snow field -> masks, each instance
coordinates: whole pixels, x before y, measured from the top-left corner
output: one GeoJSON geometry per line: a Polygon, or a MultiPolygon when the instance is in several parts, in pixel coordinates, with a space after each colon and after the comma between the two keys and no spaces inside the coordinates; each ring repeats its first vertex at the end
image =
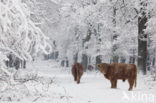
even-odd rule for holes
{"type": "MultiPolygon", "coordinates": [[[[65,68],[59,67],[57,62],[51,61],[36,61],[38,62],[30,63],[28,66],[28,71],[29,69],[33,69],[38,75],[38,79],[25,82],[24,85],[18,85],[20,86],[15,88],[19,89],[14,91],[15,93],[8,91],[9,92],[3,94],[3,96],[9,97],[8,94],[13,94],[17,97],[13,97],[16,98],[9,101],[12,103],[155,103],[156,95],[156,81],[153,81],[150,76],[146,76],[138,75],[137,85],[138,86],[132,90],[134,91],[128,91],[129,85],[127,81],[123,83],[120,79],[118,82],[118,88],[116,89],[111,89],[110,86],[110,81],[104,78],[104,76],[99,72],[95,71],[89,72],[85,72],[81,79],[81,83],[77,84],[73,79],[71,72],[71,68],[65,68]],[[18,96],[20,95],[18,94],[24,94],[22,95],[18,96]]],[[[1,99],[0,103],[8,103],[8,100],[1,99]]],[[[0,93],[1,95],[2,97],[2,93],[0,93]]]]}
{"type": "MultiPolygon", "coordinates": [[[[50,91],[57,93],[63,93],[66,97],[67,101],[66,102],[68,103],[104,103],[102,102],[109,103],[115,103],[113,102],[120,103],[142,103],[146,102],[146,103],[150,102],[150,103],[155,101],[156,91],[154,88],[156,88],[154,85],[156,82],[152,81],[150,77],[148,76],[145,77],[141,75],[138,75],[137,86],[137,88],[134,87],[133,91],[128,91],[129,85],[127,81],[125,82],[120,81],[122,80],[118,80],[118,88],[116,89],[111,89],[110,86],[110,81],[104,78],[104,76],[99,72],[93,71],[95,72],[85,72],[81,79],[81,83],[79,84],[78,84],[75,82],[74,81],[71,72],[71,68],[67,68],[57,67],[57,63],[50,63],[53,61],[48,61],[50,62],[45,62],[45,65],[42,65],[39,63],[38,67],[37,67],[41,74],[39,75],[44,75],[52,77],[54,79],[54,83],[52,85],[52,90],[50,91]],[[145,95],[146,99],[141,97],[145,95]],[[154,97],[154,100],[152,100],[153,98],[151,95],[155,96],[154,97]],[[125,93],[127,97],[128,95],[128,98],[125,97],[125,93]]],[[[62,103],[65,103],[65,100],[64,102],[62,103]]]]}

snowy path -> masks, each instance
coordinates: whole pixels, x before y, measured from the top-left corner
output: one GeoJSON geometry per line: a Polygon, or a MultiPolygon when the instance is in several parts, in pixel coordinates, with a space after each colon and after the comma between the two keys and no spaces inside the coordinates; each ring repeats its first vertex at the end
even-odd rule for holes
{"type": "MultiPolygon", "coordinates": [[[[39,62],[34,64],[34,67],[39,71],[40,75],[48,76],[54,78],[54,82],[52,85],[52,87],[53,89],[49,91],[57,93],[59,93],[63,96],[59,98],[64,100],[62,102],[58,101],[48,102],[51,103],[98,103],[155,103],[156,99],[156,88],[153,86],[156,85],[156,82],[151,81],[145,82],[148,80],[142,79],[142,75],[138,77],[137,86],[133,91],[128,91],[129,84],[128,86],[127,80],[125,83],[121,81],[118,81],[118,88],[116,89],[111,89],[110,86],[110,82],[104,78],[104,76],[100,73],[99,72],[97,73],[89,72],[91,73],[84,73],[83,77],[82,77],[80,85],[75,83],[71,74],[70,68],[67,69],[59,68],[56,63],[51,63],[51,61],[42,63],[39,62]]],[[[40,103],[42,101],[38,102],[40,101],[36,102],[36,103],[40,103]]],[[[46,103],[46,101],[43,102],[46,103]]]]}

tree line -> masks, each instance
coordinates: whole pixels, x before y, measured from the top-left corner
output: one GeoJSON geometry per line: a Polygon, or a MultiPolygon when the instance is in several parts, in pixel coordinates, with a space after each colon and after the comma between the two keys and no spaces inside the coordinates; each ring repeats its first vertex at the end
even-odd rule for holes
{"type": "Polygon", "coordinates": [[[55,24],[55,33],[51,32],[51,37],[53,42],[52,44],[55,51],[48,55],[50,58],[50,56],[54,59],[58,59],[63,66],[68,66],[76,62],[81,62],[84,66],[86,70],[88,65],[93,64],[98,64],[102,62],[106,62],[110,63],[114,62],[131,63],[136,63],[139,69],[143,74],[147,74],[147,70],[151,70],[155,64],[155,39],[154,41],[156,31],[154,29],[156,17],[156,8],[155,10],[156,2],[153,0],[120,0],[82,0],[73,1],[69,2],[60,2],[58,8],[59,20],[55,24]]]}

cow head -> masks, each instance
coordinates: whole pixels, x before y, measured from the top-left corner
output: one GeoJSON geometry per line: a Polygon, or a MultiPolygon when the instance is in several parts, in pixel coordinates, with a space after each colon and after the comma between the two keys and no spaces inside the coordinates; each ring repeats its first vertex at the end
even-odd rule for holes
{"type": "Polygon", "coordinates": [[[102,64],[98,64],[96,65],[100,71],[104,74],[106,74],[109,68],[109,64],[105,63],[100,63],[102,64]]]}

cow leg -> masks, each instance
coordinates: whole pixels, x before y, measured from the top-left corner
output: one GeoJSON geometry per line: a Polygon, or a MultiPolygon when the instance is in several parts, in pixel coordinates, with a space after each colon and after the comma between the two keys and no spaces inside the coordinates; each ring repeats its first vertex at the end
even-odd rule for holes
{"type": "Polygon", "coordinates": [[[74,78],[74,81],[78,80],[77,79],[77,75],[75,71],[73,72],[72,70],[72,74],[74,78]]]}
{"type": "Polygon", "coordinates": [[[80,82],[80,76],[79,69],[77,69],[77,84],[81,83],[80,82]]]}
{"type": "Polygon", "coordinates": [[[112,79],[114,80],[111,80],[111,88],[116,88],[116,86],[114,85],[116,85],[115,82],[116,84],[116,80],[112,79]]]}
{"type": "Polygon", "coordinates": [[[113,88],[113,84],[112,80],[110,80],[111,84],[111,88],[113,88]]]}
{"type": "Polygon", "coordinates": [[[77,77],[78,76],[74,75],[74,81],[77,81],[77,77]]]}
{"type": "Polygon", "coordinates": [[[77,82],[79,85],[80,81],[82,74],[79,74],[77,78],[77,82]]]}
{"type": "Polygon", "coordinates": [[[72,71],[72,74],[74,78],[74,81],[77,81],[77,75],[75,71],[72,71]]]}
{"type": "Polygon", "coordinates": [[[129,90],[128,88],[129,91],[133,89],[134,81],[133,79],[128,79],[129,85],[129,90]]]}
{"type": "Polygon", "coordinates": [[[77,84],[81,83],[80,82],[80,76],[77,76],[77,84]]]}
{"type": "Polygon", "coordinates": [[[115,80],[115,88],[117,88],[117,80],[115,80]]]}

